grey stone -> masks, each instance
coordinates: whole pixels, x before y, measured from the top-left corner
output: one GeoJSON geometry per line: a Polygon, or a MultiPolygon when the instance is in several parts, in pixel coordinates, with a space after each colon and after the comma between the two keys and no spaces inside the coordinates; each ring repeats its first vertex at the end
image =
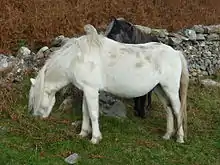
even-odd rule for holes
{"type": "Polygon", "coordinates": [[[167,30],[165,29],[151,29],[151,33],[159,36],[160,37],[164,38],[169,34],[167,30]]]}
{"type": "Polygon", "coordinates": [[[213,65],[217,64],[218,60],[217,62],[217,59],[213,59],[212,63],[213,65]]]}
{"type": "Polygon", "coordinates": [[[49,52],[50,52],[48,47],[46,46],[43,47],[36,53],[35,58],[37,59],[46,57],[48,51],[49,52]]]}
{"type": "Polygon", "coordinates": [[[192,74],[190,74],[194,77],[197,76],[197,72],[192,72],[192,74]]]}
{"type": "Polygon", "coordinates": [[[205,40],[205,36],[202,34],[196,34],[196,40],[200,41],[204,41],[205,40]]]}
{"type": "Polygon", "coordinates": [[[201,42],[200,45],[200,47],[205,47],[206,45],[206,43],[205,42],[201,42]]]}
{"type": "Polygon", "coordinates": [[[216,33],[220,34],[220,25],[209,25],[211,26],[206,26],[207,30],[208,28],[208,33],[216,33]]]}
{"type": "Polygon", "coordinates": [[[3,54],[0,54],[0,69],[6,68],[12,65],[13,61],[15,61],[15,57],[14,59],[11,55],[10,57],[3,54]]]}
{"type": "Polygon", "coordinates": [[[168,37],[174,37],[179,39],[183,41],[188,41],[189,39],[188,38],[183,36],[183,34],[182,36],[180,32],[180,34],[176,33],[170,33],[169,32],[168,37]]]}
{"type": "Polygon", "coordinates": [[[2,79],[3,77],[6,81],[8,79],[8,75],[11,74],[12,71],[15,66],[16,60],[17,59],[12,56],[5,56],[4,54],[0,54],[0,83],[2,83],[1,77],[2,79]]]}
{"type": "Polygon", "coordinates": [[[200,65],[200,69],[204,71],[206,70],[206,67],[204,65],[200,65]]]}
{"type": "Polygon", "coordinates": [[[175,46],[173,45],[177,45],[181,43],[183,41],[179,38],[171,37],[169,37],[169,44],[175,46]]]}
{"type": "Polygon", "coordinates": [[[210,79],[203,79],[205,80],[201,80],[201,84],[207,87],[211,86],[215,86],[220,87],[220,83],[210,79]]]}
{"type": "Polygon", "coordinates": [[[148,34],[152,33],[151,32],[151,28],[144,26],[140,25],[136,25],[134,26],[148,34]]]}
{"type": "Polygon", "coordinates": [[[78,159],[79,159],[79,155],[76,153],[74,153],[70,155],[64,159],[65,162],[69,164],[73,164],[77,163],[78,159]]]}
{"type": "Polygon", "coordinates": [[[210,56],[213,54],[208,50],[206,50],[205,52],[204,50],[205,57],[210,56]]]}
{"type": "Polygon", "coordinates": [[[214,70],[211,68],[207,68],[208,75],[213,75],[214,74],[214,70]]]}
{"type": "Polygon", "coordinates": [[[73,107],[73,102],[74,102],[72,97],[71,96],[67,96],[69,97],[66,97],[62,103],[60,105],[58,109],[64,111],[68,109],[72,109],[73,107]]]}
{"type": "Polygon", "coordinates": [[[196,32],[194,30],[190,29],[185,29],[183,32],[185,36],[189,38],[189,40],[195,41],[196,39],[196,32]]]}
{"type": "Polygon", "coordinates": [[[200,69],[200,68],[199,64],[196,64],[196,68],[197,70],[200,69]]]}
{"type": "Polygon", "coordinates": [[[25,58],[29,56],[30,56],[31,52],[27,47],[20,47],[20,48],[17,53],[17,56],[15,57],[21,58],[25,58]]]}
{"type": "Polygon", "coordinates": [[[204,62],[206,67],[210,65],[212,64],[210,63],[212,63],[210,59],[205,59],[205,61],[204,62]]]}
{"type": "Polygon", "coordinates": [[[59,47],[63,45],[69,38],[64,36],[65,35],[61,35],[53,39],[51,45],[57,47],[58,46],[59,47]]]}
{"type": "Polygon", "coordinates": [[[0,126],[0,135],[7,134],[9,129],[8,128],[4,126],[0,126]]]}
{"type": "Polygon", "coordinates": [[[125,105],[120,101],[116,101],[118,102],[115,102],[113,106],[111,108],[107,109],[102,107],[101,109],[103,113],[103,115],[107,116],[116,117],[122,118],[126,117],[126,115],[127,111],[125,105]]]}
{"type": "Polygon", "coordinates": [[[166,37],[157,37],[157,38],[161,43],[165,44],[169,44],[169,40],[168,36],[164,36],[166,37]]]}
{"type": "Polygon", "coordinates": [[[195,25],[191,28],[197,33],[204,33],[205,31],[203,26],[201,25],[195,25]]]}
{"type": "Polygon", "coordinates": [[[116,100],[114,96],[109,93],[102,91],[101,93],[100,91],[99,98],[100,102],[105,104],[112,105],[116,102],[116,100]]]}
{"type": "Polygon", "coordinates": [[[209,35],[208,34],[207,39],[209,41],[219,41],[220,39],[220,38],[219,34],[214,33],[209,35]]]}
{"type": "Polygon", "coordinates": [[[208,72],[206,71],[202,71],[202,75],[204,76],[208,76],[208,72]]]}

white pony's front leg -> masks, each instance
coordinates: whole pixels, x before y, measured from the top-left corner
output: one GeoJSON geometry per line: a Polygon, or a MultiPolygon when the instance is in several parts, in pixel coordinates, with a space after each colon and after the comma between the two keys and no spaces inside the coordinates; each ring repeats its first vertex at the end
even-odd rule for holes
{"type": "Polygon", "coordinates": [[[83,117],[81,131],[79,134],[79,136],[84,137],[88,136],[88,133],[89,135],[92,131],[90,123],[90,121],[88,107],[85,96],[84,94],[83,99],[82,107],[83,117]]]}
{"type": "Polygon", "coordinates": [[[88,108],[88,110],[90,117],[92,125],[92,137],[91,141],[93,144],[97,144],[102,138],[102,136],[99,127],[99,95],[98,90],[94,89],[90,87],[85,87],[84,90],[84,96],[85,96],[88,108]]]}

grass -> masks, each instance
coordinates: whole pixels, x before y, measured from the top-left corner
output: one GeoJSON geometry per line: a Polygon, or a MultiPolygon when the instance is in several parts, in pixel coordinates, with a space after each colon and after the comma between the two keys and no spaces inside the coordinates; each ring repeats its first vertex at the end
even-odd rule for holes
{"type": "MultiPolygon", "coordinates": [[[[191,83],[189,90],[188,103],[188,141],[184,144],[180,144],[176,143],[174,138],[169,141],[165,141],[161,138],[165,130],[166,123],[165,118],[165,113],[161,105],[155,96],[153,98],[153,108],[149,117],[143,120],[133,117],[131,109],[132,108],[131,101],[125,100],[129,110],[127,119],[118,119],[101,116],[100,121],[101,131],[103,135],[103,139],[99,145],[92,145],[88,139],[80,139],[75,135],[80,132],[80,127],[74,127],[70,123],[82,117],[73,115],[73,111],[59,111],[55,108],[50,117],[44,120],[39,120],[28,115],[27,112],[27,104],[29,84],[29,80],[27,79],[20,84],[16,85],[19,94],[16,93],[17,101],[7,107],[8,108],[1,111],[0,134],[1,141],[0,146],[1,155],[0,156],[0,165],[65,165],[64,158],[75,152],[79,154],[80,158],[77,164],[84,165],[120,165],[140,165],[144,164],[159,165],[172,165],[176,164],[197,165],[220,165],[220,100],[220,88],[206,88],[202,87],[198,84],[191,83]]],[[[80,102],[76,103],[75,109],[80,108],[80,102]]]]}

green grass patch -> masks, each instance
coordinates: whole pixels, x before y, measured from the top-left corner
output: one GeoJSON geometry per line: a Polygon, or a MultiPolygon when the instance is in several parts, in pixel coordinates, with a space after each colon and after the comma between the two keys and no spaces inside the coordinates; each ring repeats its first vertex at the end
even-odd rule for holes
{"type": "MultiPolygon", "coordinates": [[[[76,136],[80,132],[80,127],[75,127],[70,124],[82,116],[74,116],[74,110],[62,111],[58,111],[56,106],[48,119],[40,120],[31,116],[27,113],[28,93],[30,83],[28,79],[17,85],[22,92],[22,97],[6,111],[1,111],[0,132],[1,139],[0,148],[1,153],[0,158],[0,165],[65,165],[64,158],[75,152],[79,154],[80,158],[77,164],[84,165],[143,165],[174,165],[178,164],[192,165],[216,165],[220,164],[220,109],[220,88],[206,88],[202,87],[198,84],[191,84],[189,88],[188,101],[188,138],[185,144],[179,144],[175,142],[175,138],[168,141],[163,140],[161,136],[165,133],[166,123],[165,112],[162,107],[156,96],[153,96],[153,107],[151,112],[147,119],[140,119],[133,116],[132,109],[133,100],[124,100],[129,110],[127,119],[119,119],[101,116],[100,119],[100,127],[103,135],[103,139],[97,146],[90,143],[88,138],[82,139],[76,136]]],[[[81,102],[76,102],[75,109],[81,108],[81,102]]]]}

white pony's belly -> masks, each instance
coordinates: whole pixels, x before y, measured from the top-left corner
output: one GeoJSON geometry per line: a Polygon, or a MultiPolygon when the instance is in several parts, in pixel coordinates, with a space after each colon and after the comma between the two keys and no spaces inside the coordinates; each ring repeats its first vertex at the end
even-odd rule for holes
{"type": "Polygon", "coordinates": [[[127,64],[123,66],[119,64],[114,66],[115,67],[107,67],[107,73],[106,71],[105,79],[104,90],[112,93],[121,97],[124,97],[129,98],[141,96],[147,93],[156,86],[159,82],[160,73],[156,70],[154,69],[152,65],[144,66],[140,67],[133,67],[133,65],[129,65],[127,62],[127,64]]]}

